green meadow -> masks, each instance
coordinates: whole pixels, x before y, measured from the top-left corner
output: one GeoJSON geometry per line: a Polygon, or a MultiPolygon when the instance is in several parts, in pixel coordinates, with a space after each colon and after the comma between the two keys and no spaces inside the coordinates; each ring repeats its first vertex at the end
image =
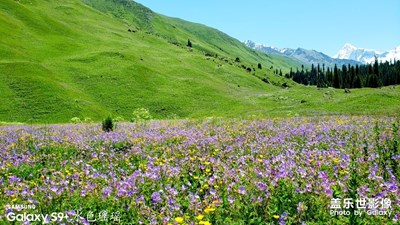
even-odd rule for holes
{"type": "Polygon", "coordinates": [[[300,85],[273,73],[277,68],[286,73],[292,68],[301,67],[300,63],[289,58],[267,55],[247,48],[239,41],[213,28],[157,14],[137,3],[128,1],[80,0],[63,1],[25,0],[15,1],[8,0],[0,2],[0,121],[27,123],[66,123],[73,117],[88,118],[97,122],[109,114],[128,120],[136,108],[147,108],[155,119],[183,118],[270,116],[332,114],[396,114],[399,110],[400,96],[399,87],[353,90],[349,95],[338,89],[322,89],[300,85]],[[193,44],[191,48],[187,46],[188,40],[193,44]],[[258,63],[262,64],[262,69],[258,69],[258,63]],[[290,88],[282,87],[286,83],[290,88]]]}

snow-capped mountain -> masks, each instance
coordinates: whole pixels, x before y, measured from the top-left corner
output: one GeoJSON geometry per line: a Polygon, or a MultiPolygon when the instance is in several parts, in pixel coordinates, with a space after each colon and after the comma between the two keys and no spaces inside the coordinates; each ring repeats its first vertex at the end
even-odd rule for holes
{"type": "Polygon", "coordinates": [[[388,51],[380,55],[382,61],[389,61],[394,59],[399,60],[400,60],[400,46],[396,47],[395,49],[391,50],[388,51]]]}
{"type": "Polygon", "coordinates": [[[257,43],[254,42],[249,40],[245,40],[247,41],[244,41],[244,44],[249,47],[253,49],[261,51],[267,53],[282,53],[282,50],[278,48],[257,43]]]}
{"type": "Polygon", "coordinates": [[[349,64],[354,65],[362,63],[352,60],[344,59],[336,59],[329,57],[329,56],[317,51],[300,48],[295,49],[287,48],[282,48],[282,49],[262,44],[259,44],[249,40],[247,40],[243,43],[247,46],[256,50],[269,54],[275,54],[284,56],[289,57],[295,59],[299,61],[303,64],[309,65],[310,64],[324,64],[327,66],[334,66],[336,64],[340,66],[344,64],[349,64]]]}
{"type": "Polygon", "coordinates": [[[346,43],[343,47],[338,53],[333,56],[333,58],[342,59],[346,59],[355,60],[364,63],[373,63],[375,60],[375,55],[378,59],[378,61],[382,61],[383,62],[387,61],[400,60],[400,46],[392,50],[383,53],[375,50],[370,49],[358,48],[348,43],[346,43]]]}

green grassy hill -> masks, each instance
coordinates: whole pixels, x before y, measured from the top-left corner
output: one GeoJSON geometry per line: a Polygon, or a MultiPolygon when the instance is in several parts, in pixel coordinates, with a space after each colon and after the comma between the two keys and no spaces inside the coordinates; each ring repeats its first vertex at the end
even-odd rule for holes
{"type": "Polygon", "coordinates": [[[73,117],[89,117],[95,120],[99,120],[109,113],[128,119],[135,108],[148,108],[155,118],[254,115],[272,115],[328,113],[394,113],[399,110],[400,100],[399,89],[387,88],[377,90],[367,89],[354,91],[346,96],[341,90],[319,89],[299,85],[273,74],[273,69],[280,68],[285,72],[291,67],[299,66],[298,62],[283,57],[269,56],[251,50],[238,41],[219,31],[205,26],[157,14],[139,4],[125,0],[71,0],[67,1],[45,0],[6,0],[0,2],[0,121],[17,122],[67,122],[73,117]],[[292,87],[285,90],[280,86],[286,82],[292,87]],[[379,99],[381,107],[371,107],[379,99]],[[189,38],[194,48],[186,47],[189,38]],[[263,64],[263,70],[257,69],[257,63],[263,64]],[[252,72],[247,72],[246,68],[251,68],[252,72]],[[240,58],[240,62],[236,62],[236,57],[240,58]],[[267,83],[261,80],[267,77],[267,83]]]}

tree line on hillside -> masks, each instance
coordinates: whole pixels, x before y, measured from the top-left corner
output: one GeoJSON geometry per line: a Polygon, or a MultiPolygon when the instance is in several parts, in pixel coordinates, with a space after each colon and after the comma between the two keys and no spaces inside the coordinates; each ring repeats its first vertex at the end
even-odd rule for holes
{"type": "Polygon", "coordinates": [[[384,86],[400,84],[400,60],[389,62],[379,63],[376,57],[374,64],[358,65],[344,65],[340,68],[335,64],[333,69],[329,67],[325,68],[325,65],[320,66],[319,64],[316,66],[312,65],[311,70],[305,69],[303,64],[300,72],[298,68],[295,72],[291,69],[290,73],[285,75],[286,77],[294,80],[295,82],[306,85],[315,85],[322,88],[324,87],[345,88],[357,88],[368,87],[375,88],[384,86]]]}

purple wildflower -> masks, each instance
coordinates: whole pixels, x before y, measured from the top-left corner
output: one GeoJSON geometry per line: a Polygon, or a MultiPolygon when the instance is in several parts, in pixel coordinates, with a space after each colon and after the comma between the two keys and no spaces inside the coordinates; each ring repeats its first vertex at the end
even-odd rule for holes
{"type": "Polygon", "coordinates": [[[265,191],[267,189],[267,185],[265,183],[261,182],[257,182],[257,186],[260,191],[265,191]]]}
{"type": "Polygon", "coordinates": [[[86,225],[90,225],[89,221],[88,220],[84,218],[81,218],[79,219],[82,224],[86,225]]]}
{"type": "Polygon", "coordinates": [[[111,187],[107,187],[103,188],[102,192],[103,198],[107,197],[111,195],[112,189],[111,187]]]}
{"type": "Polygon", "coordinates": [[[145,198],[143,194],[142,194],[138,195],[138,196],[135,200],[135,202],[137,205],[145,203],[145,198]]]}
{"type": "Polygon", "coordinates": [[[279,225],[285,225],[286,224],[285,220],[286,221],[288,217],[288,214],[285,212],[284,212],[280,215],[279,220],[279,225]]]}
{"type": "Polygon", "coordinates": [[[82,189],[80,193],[81,198],[82,197],[85,197],[86,195],[86,190],[84,189],[82,189]]]}
{"type": "Polygon", "coordinates": [[[235,200],[236,199],[230,196],[229,195],[227,199],[230,204],[233,204],[235,200]]]}
{"type": "Polygon", "coordinates": [[[9,182],[10,184],[17,183],[21,182],[21,179],[16,176],[12,175],[14,176],[10,176],[9,178],[9,182]]]}
{"type": "Polygon", "coordinates": [[[47,215],[44,220],[43,223],[44,224],[49,224],[51,220],[51,217],[48,215],[47,215]]]}
{"type": "Polygon", "coordinates": [[[297,211],[299,215],[300,214],[305,210],[305,206],[303,202],[299,202],[297,207],[297,211]]]}
{"type": "Polygon", "coordinates": [[[393,217],[393,221],[397,222],[400,218],[400,214],[399,213],[397,214],[393,217]]]}
{"type": "Polygon", "coordinates": [[[238,191],[239,194],[246,195],[247,193],[247,192],[244,186],[240,185],[242,186],[239,186],[238,191]]]}
{"type": "Polygon", "coordinates": [[[162,202],[161,194],[159,193],[162,191],[156,191],[158,192],[154,192],[151,196],[151,199],[154,204],[158,204],[158,203],[162,202]]]}
{"type": "Polygon", "coordinates": [[[209,191],[211,195],[216,196],[216,192],[215,189],[210,189],[210,191],[209,191]]]}

